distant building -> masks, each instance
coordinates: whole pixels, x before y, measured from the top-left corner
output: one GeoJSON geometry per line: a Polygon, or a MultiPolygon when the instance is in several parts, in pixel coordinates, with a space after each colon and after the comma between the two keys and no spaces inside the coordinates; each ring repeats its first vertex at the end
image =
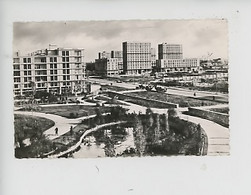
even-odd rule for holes
{"type": "Polygon", "coordinates": [[[110,52],[102,51],[104,52],[99,52],[98,55],[98,59],[109,58],[111,58],[111,53],[110,52]]]}
{"type": "Polygon", "coordinates": [[[188,59],[162,59],[158,60],[157,65],[159,71],[162,72],[194,72],[199,71],[200,66],[200,62],[198,58],[190,58],[188,59]]]}
{"type": "Polygon", "coordinates": [[[151,48],[151,64],[152,68],[155,67],[156,67],[156,60],[157,62],[156,56],[156,52],[155,48],[151,48]]]}
{"type": "Polygon", "coordinates": [[[123,69],[125,74],[140,74],[144,73],[151,72],[152,68],[151,61],[151,43],[135,42],[124,42],[122,43],[123,53],[123,69]]]}
{"type": "Polygon", "coordinates": [[[121,51],[111,51],[111,58],[117,58],[118,60],[118,72],[120,75],[123,71],[123,52],[121,51]]]}
{"type": "Polygon", "coordinates": [[[158,45],[158,59],[181,59],[183,58],[183,54],[182,45],[180,44],[171,44],[163,43],[158,45]]]}
{"type": "Polygon", "coordinates": [[[76,93],[80,93],[86,90],[85,80],[85,76],[84,49],[60,48],[55,49],[46,49],[37,51],[25,56],[20,56],[17,52],[13,58],[13,67],[14,89],[14,95],[24,95],[28,93],[34,93],[34,91],[39,91],[46,90],[47,92],[51,92],[59,94],[62,94],[66,92],[76,93]]]}
{"type": "Polygon", "coordinates": [[[97,75],[104,76],[115,76],[119,74],[118,67],[118,59],[116,58],[103,58],[101,59],[96,59],[95,62],[95,71],[97,75]]]}
{"type": "Polygon", "coordinates": [[[198,58],[184,58],[183,60],[183,52],[182,45],[180,44],[171,44],[163,43],[158,45],[158,51],[157,70],[160,72],[198,72],[200,69],[200,62],[198,58]]]}

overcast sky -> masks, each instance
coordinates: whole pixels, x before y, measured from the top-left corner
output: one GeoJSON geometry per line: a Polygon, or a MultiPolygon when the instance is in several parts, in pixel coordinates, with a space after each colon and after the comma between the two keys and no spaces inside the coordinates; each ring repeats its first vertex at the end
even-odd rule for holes
{"type": "Polygon", "coordinates": [[[83,48],[85,49],[85,57],[86,61],[94,61],[99,51],[122,50],[122,41],[151,42],[153,48],[156,48],[157,53],[157,45],[164,42],[168,43],[183,44],[183,56],[188,58],[193,57],[199,57],[207,56],[208,53],[213,53],[212,57],[228,58],[228,33],[227,20],[218,20],[141,20],[119,21],[102,21],[54,22],[18,22],[13,24],[13,51],[20,51],[23,55],[40,49],[44,49],[49,47],[49,44],[54,44],[58,47],[83,48]]]}

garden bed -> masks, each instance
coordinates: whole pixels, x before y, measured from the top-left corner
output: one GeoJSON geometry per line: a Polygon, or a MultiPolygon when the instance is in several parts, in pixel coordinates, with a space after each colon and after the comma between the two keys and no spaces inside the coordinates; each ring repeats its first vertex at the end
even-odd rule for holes
{"type": "Polygon", "coordinates": [[[56,106],[46,107],[42,107],[40,112],[51,114],[53,114],[68,118],[77,118],[85,116],[92,115],[96,114],[96,109],[98,109],[102,112],[100,113],[105,113],[110,111],[110,108],[108,107],[86,106],[88,105],[65,105],[61,106],[56,106]]]}
{"type": "Polygon", "coordinates": [[[152,92],[148,91],[144,91],[142,92],[135,92],[127,93],[128,95],[136,97],[140,97],[150,99],[162,101],[168,102],[176,104],[179,104],[180,107],[190,107],[205,106],[216,105],[217,103],[212,101],[206,100],[202,100],[188,97],[175,95],[169,95],[171,94],[152,92]]]}

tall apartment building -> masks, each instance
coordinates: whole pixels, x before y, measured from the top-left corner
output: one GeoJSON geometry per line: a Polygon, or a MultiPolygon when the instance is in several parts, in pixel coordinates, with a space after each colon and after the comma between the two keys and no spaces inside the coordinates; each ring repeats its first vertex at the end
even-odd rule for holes
{"type": "Polygon", "coordinates": [[[182,45],[180,44],[171,44],[163,43],[158,45],[158,59],[181,59],[183,58],[183,54],[182,45]]]}
{"type": "Polygon", "coordinates": [[[154,67],[156,66],[156,59],[157,61],[156,56],[156,52],[155,48],[151,48],[151,66],[154,67]]]}
{"type": "Polygon", "coordinates": [[[46,90],[47,92],[51,92],[59,94],[62,94],[66,92],[77,93],[86,92],[85,76],[84,49],[59,48],[55,49],[49,49],[41,50],[37,51],[25,56],[20,56],[17,52],[13,58],[13,66],[14,88],[14,95],[25,95],[26,93],[30,93],[35,90],[38,91],[46,90]]]}
{"type": "Polygon", "coordinates": [[[113,51],[115,50],[111,51],[111,58],[117,58],[118,60],[118,72],[120,75],[123,71],[123,52],[121,51],[113,51]]]}
{"type": "Polygon", "coordinates": [[[199,66],[200,66],[198,58],[189,58],[183,59],[183,54],[182,45],[178,44],[171,44],[163,43],[158,45],[158,54],[157,67],[158,71],[163,72],[194,72],[199,71],[199,66]]]}
{"type": "Polygon", "coordinates": [[[123,53],[123,68],[125,73],[128,74],[140,74],[148,72],[151,72],[152,69],[151,64],[151,43],[135,42],[124,42],[122,43],[123,53]]]}

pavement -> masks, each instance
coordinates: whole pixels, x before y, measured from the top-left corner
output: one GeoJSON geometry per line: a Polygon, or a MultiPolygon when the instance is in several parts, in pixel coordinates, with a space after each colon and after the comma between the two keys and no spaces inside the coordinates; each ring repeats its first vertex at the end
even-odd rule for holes
{"type": "Polygon", "coordinates": [[[95,115],[85,116],[73,119],[69,119],[65,117],[58,116],[58,115],[42,113],[38,112],[34,112],[18,111],[14,111],[14,114],[19,114],[33,116],[41,117],[49,119],[55,122],[55,125],[44,132],[45,136],[46,134],[50,140],[51,140],[55,139],[64,134],[70,131],[71,125],[73,128],[78,124],[84,119],[95,117],[95,115]],[[56,126],[58,129],[58,134],[55,134],[55,130],[56,126]]]}

